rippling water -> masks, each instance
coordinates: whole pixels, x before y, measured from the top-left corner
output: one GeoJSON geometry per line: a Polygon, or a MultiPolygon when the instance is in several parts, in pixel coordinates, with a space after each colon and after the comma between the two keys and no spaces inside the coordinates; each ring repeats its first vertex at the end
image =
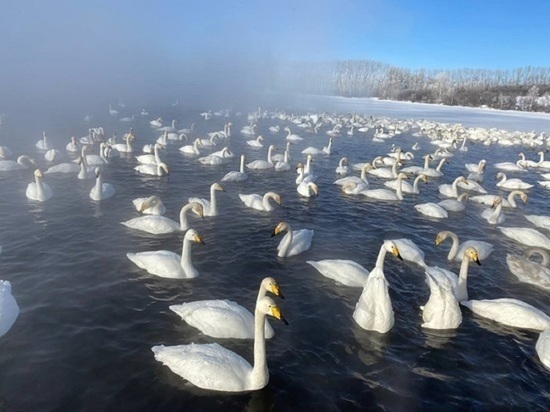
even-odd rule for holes
{"type": "MultiPolygon", "coordinates": [[[[388,151],[391,142],[409,149],[417,139],[405,134],[386,143],[372,143],[372,133],[335,139],[333,156],[315,158],[314,168],[319,177],[320,197],[308,201],[299,197],[294,187],[295,172],[251,171],[247,182],[225,184],[226,193],[219,193],[219,216],[191,222],[207,243],[193,246],[193,261],[201,275],[193,280],[160,279],[139,269],[126,258],[126,252],[166,249],[181,252],[181,235],[146,235],[118,224],[137,215],[130,201],[138,196],[159,195],[166,205],[168,217],[176,218],[180,207],[191,196],[208,197],[210,184],[238,166],[238,158],[225,166],[202,166],[194,159],[181,155],[174,143],[162,154],[173,173],[161,178],[139,176],[132,170],[136,163],[133,155],[113,160],[105,169],[104,180],[115,185],[116,197],[97,203],[87,197],[93,181],[82,181],[68,175],[49,175],[44,179],[53,189],[54,197],[41,205],[27,200],[24,189],[32,179],[32,171],[0,173],[0,243],[5,248],[0,258],[0,278],[10,281],[21,312],[13,328],[0,339],[0,410],[261,410],[438,409],[546,409],[550,403],[549,376],[535,354],[536,332],[508,329],[464,311],[463,324],[452,333],[422,330],[419,306],[426,302],[429,294],[421,267],[387,256],[385,267],[396,319],[394,328],[385,335],[364,331],[352,320],[352,312],[362,290],[342,286],[322,276],[305,261],[333,258],[352,259],[371,269],[383,239],[408,236],[426,252],[426,263],[458,271],[458,264],[445,261],[449,245],[433,248],[433,240],[440,229],[451,229],[464,239],[483,239],[496,245],[496,251],[479,267],[470,268],[469,291],[472,298],[515,297],[550,313],[550,297],[536,288],[519,282],[507,271],[505,253],[523,249],[478,217],[483,208],[471,203],[465,212],[440,221],[423,217],[412,209],[416,203],[438,200],[437,186],[462,173],[465,161],[515,161],[521,149],[534,159],[534,149],[471,145],[468,153],[456,153],[444,170],[445,176],[421,188],[421,193],[394,204],[375,202],[343,195],[332,183],[340,155],[347,155],[352,163],[369,160],[388,151]],[[151,346],[215,341],[182,322],[167,306],[192,300],[226,298],[237,301],[252,310],[260,281],[266,274],[277,278],[286,299],[280,303],[290,326],[274,323],[275,335],[267,344],[270,385],[258,392],[236,395],[213,394],[193,388],[152,357],[151,346]],[[312,247],[305,253],[282,260],[275,255],[279,238],[270,238],[274,226],[283,219],[294,227],[315,229],[312,247]],[[264,193],[269,190],[281,193],[284,206],[269,214],[247,210],[238,199],[238,193],[264,193]]],[[[327,110],[397,118],[430,118],[440,121],[520,130],[548,130],[549,118],[496,112],[326,98],[298,98],[281,103],[301,110],[327,110]]],[[[89,124],[72,115],[11,116],[0,129],[0,144],[7,144],[17,153],[33,154],[45,166],[43,158],[33,146],[44,128],[59,149],[64,148],[71,134],[85,135],[89,124]]],[[[217,117],[205,122],[196,111],[170,107],[133,122],[139,148],[159,136],[147,123],[157,115],[178,120],[180,128],[197,121],[198,135],[222,129],[227,118],[217,117]]],[[[526,205],[506,213],[506,226],[530,226],[523,214],[549,214],[547,192],[535,186],[526,205]]],[[[247,117],[234,115],[230,119],[235,125],[229,147],[237,154],[246,153],[248,161],[265,157],[267,149],[253,150],[238,133],[247,117]]],[[[327,143],[324,127],[318,136],[298,132],[307,139],[291,148],[292,164],[302,159],[301,150],[310,145],[321,147],[327,143]]],[[[128,124],[98,113],[92,126],[103,125],[107,134],[124,132],[128,124]]],[[[259,125],[266,142],[283,148],[285,133],[269,134],[268,127],[282,122],[265,118],[259,125]]],[[[252,361],[252,341],[224,340],[222,344],[252,361]]],[[[493,194],[495,169],[489,165],[484,186],[493,194]]],[[[423,138],[415,162],[434,147],[423,138]]],[[[532,171],[520,177],[533,184],[539,176],[532,171]]],[[[372,187],[380,182],[371,177],[372,187]]]]}

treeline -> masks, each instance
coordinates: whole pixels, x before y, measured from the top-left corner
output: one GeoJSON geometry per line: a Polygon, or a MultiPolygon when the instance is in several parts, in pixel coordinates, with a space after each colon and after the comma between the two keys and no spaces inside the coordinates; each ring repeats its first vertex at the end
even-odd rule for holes
{"type": "Polygon", "coordinates": [[[508,70],[462,69],[450,70],[413,70],[398,68],[379,62],[367,61],[304,62],[287,62],[274,69],[272,83],[276,89],[288,92],[335,95],[349,97],[377,97],[381,99],[480,107],[485,106],[501,109],[550,112],[550,68],[524,67],[508,70]]]}

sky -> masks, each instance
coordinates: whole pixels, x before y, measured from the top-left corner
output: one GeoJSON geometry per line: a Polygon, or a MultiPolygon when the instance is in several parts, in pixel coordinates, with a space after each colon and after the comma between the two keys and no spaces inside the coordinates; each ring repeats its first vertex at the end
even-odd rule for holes
{"type": "Polygon", "coordinates": [[[75,95],[85,90],[89,99],[104,93],[131,93],[146,86],[151,92],[177,88],[185,79],[196,88],[209,87],[220,90],[231,85],[253,85],[265,70],[266,63],[294,60],[374,60],[404,68],[446,69],[467,68],[506,69],[525,66],[550,67],[550,0],[337,0],[232,0],[159,0],[155,1],[117,0],[64,1],[60,0],[2,0],[0,7],[0,94],[28,96],[75,95]]]}

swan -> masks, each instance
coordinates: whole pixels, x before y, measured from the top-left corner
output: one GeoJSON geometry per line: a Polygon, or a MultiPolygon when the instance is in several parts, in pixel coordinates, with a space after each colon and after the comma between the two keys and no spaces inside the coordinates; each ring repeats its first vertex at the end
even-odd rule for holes
{"type": "Polygon", "coordinates": [[[438,246],[449,237],[452,241],[452,245],[447,257],[449,261],[455,260],[456,261],[461,261],[465,251],[471,247],[475,247],[479,260],[484,260],[493,252],[493,245],[485,241],[473,240],[469,240],[460,244],[458,236],[453,231],[440,231],[435,238],[434,245],[438,246]]]}
{"type": "MultiPolygon", "coordinates": [[[[426,185],[428,182],[427,176],[421,172],[415,179],[412,185],[407,182],[401,181],[402,188],[402,192],[405,193],[416,194],[420,194],[418,185],[420,181],[423,181],[426,185]]],[[[398,180],[393,180],[384,182],[384,186],[394,190],[398,190],[397,189],[398,180]]]]}
{"type": "MultiPolygon", "coordinates": [[[[507,199],[502,198],[502,207],[511,208],[517,208],[518,206],[514,198],[518,195],[525,205],[527,201],[528,197],[526,193],[519,190],[513,190],[508,195],[507,199]]],[[[497,195],[479,195],[470,197],[470,201],[471,200],[475,202],[487,205],[492,205],[497,197],[500,197],[497,195]]]]}
{"type": "Polygon", "coordinates": [[[120,113],[117,110],[112,108],[111,104],[109,104],[109,114],[112,116],[116,116],[120,113]]]}
{"type": "Polygon", "coordinates": [[[381,200],[394,201],[403,200],[402,187],[401,183],[403,179],[408,179],[407,175],[401,173],[397,176],[398,180],[398,184],[397,191],[395,192],[391,190],[387,189],[381,189],[365,190],[360,193],[369,198],[377,199],[381,200]]]}
{"type": "Polygon", "coordinates": [[[298,176],[294,182],[298,185],[305,181],[312,182],[314,182],[317,178],[318,177],[310,173],[306,174],[304,170],[304,166],[302,163],[298,163],[296,167],[297,173],[298,171],[298,176]]]}
{"type": "Polygon", "coordinates": [[[168,132],[164,132],[163,134],[156,139],[156,143],[160,143],[161,145],[166,146],[168,143],[168,132]]]}
{"type": "Polygon", "coordinates": [[[210,200],[204,199],[202,198],[192,197],[188,199],[189,203],[194,202],[200,203],[203,207],[205,217],[206,216],[217,216],[218,214],[216,196],[216,191],[221,191],[225,192],[223,187],[217,183],[213,183],[210,188],[210,200]]]}
{"type": "Polygon", "coordinates": [[[180,152],[187,154],[199,156],[201,154],[199,149],[199,145],[201,145],[201,138],[196,138],[192,145],[186,145],[179,148],[180,152]]]}
{"type": "MultiPolygon", "coordinates": [[[[277,172],[282,172],[291,170],[291,167],[289,161],[289,149],[285,150],[283,159],[276,162],[274,167],[277,172]]],[[[273,160],[273,155],[272,158],[273,160]]]]}
{"type": "Polygon", "coordinates": [[[405,238],[399,239],[391,239],[392,242],[394,242],[398,249],[403,260],[406,261],[417,264],[424,268],[427,266],[424,260],[425,254],[412,240],[405,238]]]}
{"type": "Polygon", "coordinates": [[[331,259],[325,259],[327,260],[313,261],[305,261],[312,266],[324,276],[334,280],[346,286],[355,287],[363,287],[365,284],[369,275],[369,271],[359,264],[351,260],[331,259]]]}
{"type": "Polygon", "coordinates": [[[467,307],[476,314],[482,317],[487,318],[504,325],[521,329],[530,329],[540,331],[550,329],[550,317],[538,309],[520,300],[507,298],[499,298],[501,299],[483,300],[470,300],[461,302],[461,304],[467,307]]]}
{"type": "Polygon", "coordinates": [[[533,165],[534,167],[539,168],[546,169],[550,169],[550,161],[545,161],[544,158],[544,151],[540,151],[537,153],[540,157],[540,160],[533,165]]]}
{"type": "Polygon", "coordinates": [[[496,180],[501,179],[496,185],[500,188],[506,190],[520,189],[524,190],[532,188],[534,186],[531,184],[529,184],[519,179],[507,179],[505,172],[499,172],[496,177],[496,180]]]}
{"type": "Polygon", "coordinates": [[[44,183],[42,179],[43,177],[42,172],[38,169],[34,170],[35,181],[28,184],[26,191],[26,195],[29,199],[38,201],[42,202],[47,200],[51,198],[53,194],[52,190],[48,184],[44,183]]]}
{"type": "Polygon", "coordinates": [[[162,127],[162,123],[163,119],[160,117],[158,118],[153,120],[148,123],[152,126],[150,127],[158,128],[162,127]]]}
{"type": "MultiPolygon", "coordinates": [[[[458,302],[460,302],[468,300],[467,281],[469,262],[474,261],[479,267],[481,265],[477,251],[474,247],[468,247],[464,252],[461,258],[461,264],[458,278],[453,272],[437,267],[427,267],[426,270],[430,275],[436,279],[440,279],[444,277],[449,281],[454,291],[454,294],[458,302]]],[[[446,282],[439,281],[438,283],[442,284],[446,282]]]]}
{"type": "Polygon", "coordinates": [[[309,198],[314,196],[318,196],[319,194],[319,190],[317,184],[313,182],[309,181],[302,181],[297,187],[297,192],[303,197],[309,198]]]}
{"type": "Polygon", "coordinates": [[[362,192],[368,189],[368,184],[362,183],[358,183],[351,181],[350,181],[341,186],[341,189],[345,194],[350,195],[357,195],[362,194],[362,192]]]}
{"type": "Polygon", "coordinates": [[[321,154],[328,154],[328,156],[331,152],[332,140],[332,136],[330,139],[329,137],[328,145],[320,149],[313,147],[308,147],[301,152],[301,153],[306,154],[316,155],[321,154]]]}
{"type": "Polygon", "coordinates": [[[9,281],[0,280],[0,338],[8,332],[15,322],[19,314],[20,310],[14,297],[11,292],[11,285],[9,281]]]}
{"type": "MultiPolygon", "coordinates": [[[[168,306],[171,310],[180,316],[183,321],[198,329],[205,335],[216,338],[237,339],[254,339],[254,316],[247,309],[233,301],[225,300],[203,300],[168,306]]],[[[271,277],[267,277],[262,280],[256,301],[261,300],[269,292],[284,299],[276,280],[271,277]]],[[[265,323],[265,337],[269,339],[274,336],[274,331],[267,321],[265,323]]]]}
{"type": "Polygon", "coordinates": [[[473,180],[466,179],[463,181],[459,181],[457,185],[459,187],[462,189],[470,191],[478,192],[483,194],[487,194],[487,192],[477,181],[473,180]]]}
{"type": "Polygon", "coordinates": [[[6,159],[10,158],[13,154],[13,152],[6,146],[0,146],[0,159],[6,159]]]}
{"type": "Polygon", "coordinates": [[[111,197],[115,195],[115,190],[113,186],[109,183],[102,183],[102,175],[100,169],[96,167],[95,171],[96,177],[96,181],[95,186],[91,190],[89,195],[92,200],[99,201],[104,200],[111,197]]]}
{"type": "Polygon", "coordinates": [[[137,198],[132,201],[134,206],[140,213],[154,215],[165,215],[166,209],[160,197],[155,195],[145,198],[137,198]]]}
{"type": "Polygon", "coordinates": [[[266,296],[257,301],[254,316],[254,365],[250,365],[244,358],[216,343],[210,344],[195,344],[167,347],[160,345],[151,347],[156,359],[166,365],[175,373],[194,385],[203,389],[225,392],[242,392],[263,389],[269,381],[269,373],[266,358],[265,335],[265,321],[266,315],[270,315],[286,324],[288,324],[273,300],[266,296]]]}
{"type": "Polygon", "coordinates": [[[204,216],[203,211],[203,207],[200,203],[194,202],[190,202],[181,208],[179,216],[179,223],[164,216],[156,215],[151,215],[138,217],[120,223],[132,229],[140,230],[148,233],[157,234],[166,234],[181,231],[185,231],[189,229],[189,226],[186,213],[191,210],[198,214],[202,219],[204,216]]]}
{"type": "Polygon", "coordinates": [[[45,131],[41,134],[43,135],[42,139],[38,140],[35,145],[37,149],[46,151],[52,149],[53,149],[53,145],[48,141],[46,136],[46,132],[45,131]]]}
{"type": "Polygon", "coordinates": [[[467,177],[467,180],[470,181],[481,183],[485,180],[483,175],[485,170],[486,164],[486,162],[484,158],[483,160],[481,160],[478,167],[476,171],[470,172],[467,177]]]}
{"type": "Polygon", "coordinates": [[[375,164],[378,158],[377,158],[372,162],[373,168],[368,170],[367,172],[372,175],[382,178],[387,179],[394,179],[398,178],[397,167],[401,165],[401,163],[399,162],[395,162],[391,168],[377,168],[376,169],[375,164]]]}
{"type": "Polygon", "coordinates": [[[127,142],[125,143],[121,143],[115,144],[111,147],[121,153],[133,153],[133,148],[132,143],[134,139],[135,141],[135,136],[133,135],[133,131],[131,128],[130,131],[123,139],[127,142]]]}
{"type": "Polygon", "coordinates": [[[276,149],[274,145],[270,145],[268,151],[267,157],[267,161],[263,160],[256,160],[246,165],[249,169],[254,169],[258,170],[269,169],[274,167],[274,164],[272,158],[272,152],[276,149]]]}
{"type": "Polygon", "coordinates": [[[420,146],[419,142],[417,142],[414,144],[413,145],[411,149],[415,151],[416,151],[420,150],[420,146]]]}
{"type": "Polygon", "coordinates": [[[262,196],[258,194],[239,194],[239,197],[241,200],[247,207],[261,211],[265,211],[268,212],[274,210],[274,207],[270,204],[269,200],[273,199],[277,205],[281,206],[281,200],[280,195],[274,192],[268,192],[262,196]]]}
{"type": "Polygon", "coordinates": [[[402,260],[398,249],[394,242],[386,239],[381,246],[374,269],[370,273],[365,284],[361,295],[357,303],[353,314],[353,318],[360,327],[367,330],[373,330],[382,333],[388,332],[392,327],[394,323],[394,315],[391,300],[388,291],[388,284],[384,274],[384,259],[387,252],[391,253],[398,258],[402,260]]]}
{"type": "Polygon", "coordinates": [[[167,174],[168,175],[169,174],[169,170],[167,165],[166,164],[161,162],[162,163],[156,164],[158,165],[148,164],[140,164],[133,168],[139,173],[156,176],[163,176],[163,172],[167,174]]]}
{"type": "Polygon", "coordinates": [[[423,156],[424,160],[424,165],[423,167],[417,166],[409,166],[402,169],[401,168],[401,172],[407,173],[418,174],[422,173],[424,170],[429,169],[429,161],[433,159],[430,154],[426,154],[428,155],[423,156]]]}
{"type": "Polygon", "coordinates": [[[80,171],[78,173],[78,179],[83,180],[90,179],[95,177],[95,170],[93,167],[89,167],[87,163],[86,158],[85,156],[79,156],[77,159],[77,163],[80,167],[80,171]]]}
{"type": "Polygon", "coordinates": [[[45,171],[44,174],[66,173],[75,173],[75,174],[79,172],[81,168],[78,164],[75,164],[71,162],[72,163],[63,163],[52,166],[45,171]]]}
{"type": "Polygon", "coordinates": [[[162,162],[159,155],[159,150],[164,149],[164,146],[158,143],[155,143],[153,148],[154,154],[145,154],[137,156],[136,155],[136,159],[139,163],[144,164],[149,164],[156,165],[162,163],[162,162]]]}
{"type": "Polygon", "coordinates": [[[486,209],[486,210],[482,212],[481,217],[487,220],[489,224],[500,224],[505,221],[505,217],[502,211],[502,197],[497,197],[494,202],[490,209],[486,209]]]}
{"type": "Polygon", "coordinates": [[[338,179],[332,183],[334,184],[342,186],[348,183],[364,184],[368,187],[369,183],[366,176],[367,170],[373,166],[369,163],[366,163],[362,165],[360,177],[354,176],[350,176],[338,179]]]}
{"type": "Polygon", "coordinates": [[[438,189],[440,194],[447,197],[457,198],[458,196],[458,183],[461,182],[467,182],[466,178],[462,176],[459,176],[454,180],[452,184],[441,184],[438,189]]]}
{"type": "Polygon", "coordinates": [[[71,140],[66,146],[66,151],[73,153],[76,153],[80,151],[80,149],[78,145],[78,141],[76,137],[74,135],[72,138],[71,136],[71,140]]]}
{"type": "Polygon", "coordinates": [[[338,174],[342,175],[346,175],[350,172],[349,171],[348,161],[346,157],[342,157],[339,162],[338,167],[335,169],[335,173],[338,174]]]}
{"type": "Polygon", "coordinates": [[[171,123],[171,126],[167,126],[161,127],[157,130],[168,133],[177,132],[177,128],[175,127],[176,123],[176,121],[174,118],[171,123]]]}
{"type": "Polygon", "coordinates": [[[275,228],[271,236],[272,237],[286,230],[287,232],[280,242],[277,248],[279,257],[287,257],[296,255],[310,249],[312,238],[314,234],[314,231],[309,229],[303,229],[294,231],[288,223],[284,222],[280,222],[275,228]]]}
{"type": "Polygon", "coordinates": [[[468,172],[475,173],[480,173],[485,169],[487,161],[484,158],[477,163],[469,163],[465,164],[465,168],[466,168],[468,172]]]}
{"type": "Polygon", "coordinates": [[[37,167],[35,160],[30,157],[26,155],[22,155],[18,157],[17,161],[9,160],[0,160],[0,171],[12,171],[28,169],[32,165],[33,167],[37,167]]]}
{"type": "Polygon", "coordinates": [[[466,206],[469,196],[467,193],[463,193],[458,196],[456,200],[451,198],[452,199],[446,199],[439,202],[437,204],[444,209],[448,211],[459,212],[465,210],[466,206]]]}
{"type": "Polygon", "coordinates": [[[518,227],[498,227],[499,230],[506,236],[520,243],[524,244],[528,246],[537,247],[541,247],[545,249],[550,250],[550,239],[538,231],[534,229],[530,228],[518,227]]]}
{"type": "MultiPolygon", "coordinates": [[[[538,162],[533,161],[531,160],[527,160],[525,154],[522,152],[517,155],[522,159],[519,160],[517,164],[521,166],[522,167],[537,167],[538,162]]],[[[541,152],[537,153],[540,155],[542,153],[542,159],[541,157],[542,162],[544,160],[544,156],[543,152],[541,152]]]]}
{"type": "Polygon", "coordinates": [[[528,170],[522,167],[519,163],[520,161],[516,162],[518,163],[507,162],[497,163],[493,165],[496,169],[508,171],[519,172],[527,172],[528,170]]]}
{"type": "Polygon", "coordinates": [[[246,155],[242,154],[240,160],[240,167],[239,171],[231,171],[226,174],[221,180],[222,181],[229,181],[240,182],[245,181],[249,178],[247,174],[244,170],[245,162],[245,156],[246,155]]]}
{"type": "Polygon", "coordinates": [[[294,134],[293,135],[288,127],[286,127],[285,126],[284,131],[288,133],[286,137],[286,139],[287,141],[296,142],[304,140],[301,136],[294,134]]]}
{"type": "Polygon", "coordinates": [[[196,123],[192,123],[190,127],[191,128],[187,128],[179,129],[177,132],[181,134],[191,135],[193,133],[196,126],[196,123]]]}
{"type": "Polygon", "coordinates": [[[550,217],[539,215],[524,215],[524,217],[536,226],[550,231],[550,217]]]}
{"type": "Polygon", "coordinates": [[[248,139],[247,144],[252,147],[258,148],[262,148],[264,144],[260,143],[264,140],[262,136],[261,135],[256,138],[257,139],[249,140],[248,139]]]}
{"type": "Polygon", "coordinates": [[[507,254],[506,261],[509,269],[513,275],[517,277],[519,281],[531,284],[546,290],[550,290],[550,269],[547,267],[550,260],[548,252],[546,250],[539,248],[530,248],[525,251],[523,256],[511,254],[507,254]],[[530,260],[530,257],[535,254],[539,254],[542,258],[542,262],[540,263],[530,260]]]}
{"type": "Polygon", "coordinates": [[[278,133],[280,130],[280,126],[278,125],[274,126],[270,126],[269,128],[269,131],[272,133],[278,133]]]}
{"type": "Polygon", "coordinates": [[[541,362],[546,368],[550,370],[550,329],[544,331],[540,334],[538,339],[536,343],[536,351],[539,358],[541,362]]]}
{"type": "Polygon", "coordinates": [[[290,148],[291,142],[289,142],[287,141],[285,148],[285,153],[281,154],[273,154],[271,158],[274,162],[277,162],[284,161],[285,155],[287,156],[287,162],[291,160],[290,155],[290,148]],[[286,153],[287,151],[288,153],[288,154],[286,153]]]}
{"type": "Polygon", "coordinates": [[[430,217],[439,218],[448,218],[448,211],[436,203],[429,202],[427,203],[418,204],[414,206],[415,210],[416,210],[422,214],[430,217]]]}
{"type": "Polygon", "coordinates": [[[437,167],[435,169],[431,168],[425,168],[420,171],[420,173],[424,173],[426,176],[431,177],[440,177],[444,175],[441,171],[441,170],[443,166],[446,162],[446,158],[442,158],[439,163],[437,167]]]}
{"type": "Polygon", "coordinates": [[[246,136],[254,136],[255,134],[255,130],[257,126],[256,124],[251,124],[253,125],[247,125],[241,128],[240,133],[246,136]]]}
{"type": "Polygon", "coordinates": [[[443,276],[433,276],[428,269],[426,272],[426,281],[430,289],[430,296],[427,303],[422,308],[422,318],[424,323],[420,326],[424,328],[442,330],[456,329],[462,323],[462,314],[451,283],[447,277],[443,276]]]}
{"type": "Polygon", "coordinates": [[[199,162],[205,165],[219,165],[228,163],[232,159],[234,155],[233,155],[226,146],[221,151],[213,153],[207,156],[199,158],[199,162]]]}

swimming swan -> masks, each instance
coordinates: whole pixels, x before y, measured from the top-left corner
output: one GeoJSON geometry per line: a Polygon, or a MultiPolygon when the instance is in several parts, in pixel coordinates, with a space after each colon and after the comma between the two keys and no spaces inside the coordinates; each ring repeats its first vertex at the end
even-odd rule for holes
{"type": "Polygon", "coordinates": [[[274,210],[274,207],[270,204],[269,200],[273,199],[277,205],[281,206],[281,200],[280,195],[274,192],[268,192],[262,196],[258,194],[239,194],[239,197],[246,206],[260,211],[264,211],[268,212],[274,210]]]}
{"type": "MultiPolygon", "coordinates": [[[[517,208],[518,206],[515,200],[516,195],[517,197],[518,195],[524,204],[527,202],[528,198],[527,194],[520,190],[513,190],[508,195],[507,199],[503,198],[502,201],[502,207],[507,208],[517,208]]],[[[492,205],[497,197],[500,197],[497,195],[479,195],[470,197],[470,201],[471,200],[475,202],[487,205],[492,205]]]]}
{"type": "Polygon", "coordinates": [[[266,358],[265,335],[265,320],[267,314],[288,324],[275,303],[270,297],[265,296],[257,302],[254,315],[254,365],[249,364],[246,360],[239,355],[217,344],[195,344],[166,347],[162,345],[155,346],[151,349],[155,355],[155,359],[166,365],[175,373],[194,385],[203,389],[225,392],[242,392],[263,389],[269,382],[269,373],[266,358]]]}
{"type": "Polygon", "coordinates": [[[163,172],[167,175],[169,174],[169,170],[167,165],[166,164],[161,162],[161,163],[154,165],[156,164],[140,164],[133,168],[139,173],[156,176],[163,176],[163,172]]]}
{"type": "Polygon", "coordinates": [[[501,179],[496,185],[500,188],[506,190],[512,190],[519,189],[524,190],[532,188],[534,185],[526,183],[519,179],[508,179],[504,172],[499,172],[496,177],[496,180],[501,179]]]}
{"type": "Polygon", "coordinates": [[[204,216],[217,216],[218,214],[217,204],[216,191],[221,191],[225,192],[223,187],[217,183],[213,183],[210,188],[210,200],[202,198],[192,197],[188,199],[189,203],[195,202],[199,203],[203,206],[204,216]]]}
{"type": "Polygon", "coordinates": [[[12,171],[28,169],[32,165],[33,167],[37,167],[35,160],[30,157],[26,155],[22,155],[18,157],[17,161],[9,160],[0,160],[0,171],[12,171]]]}
{"type": "Polygon", "coordinates": [[[530,329],[540,331],[550,329],[550,317],[538,309],[520,300],[507,298],[499,298],[501,299],[474,300],[464,301],[460,303],[468,308],[478,315],[492,320],[507,326],[523,329],[530,329]]]}
{"type": "Polygon", "coordinates": [[[140,163],[143,164],[147,164],[156,165],[162,163],[161,158],[160,160],[159,150],[164,149],[164,146],[158,143],[155,143],[153,148],[154,154],[147,154],[136,156],[136,160],[140,163]]]}
{"type": "Polygon", "coordinates": [[[184,236],[181,256],[173,252],[164,250],[152,251],[136,253],[127,253],[127,257],[140,268],[146,270],[148,273],[162,277],[169,278],[187,279],[196,277],[200,274],[193,265],[191,259],[191,242],[204,244],[203,240],[194,229],[188,229],[184,236]]]}
{"type": "Polygon", "coordinates": [[[448,260],[462,261],[462,257],[466,249],[473,246],[476,250],[480,260],[485,260],[490,255],[493,250],[493,245],[485,241],[473,240],[469,240],[460,244],[458,236],[453,231],[440,231],[437,235],[434,242],[435,246],[439,246],[442,242],[448,238],[452,239],[452,245],[447,257],[448,260]]]}
{"type": "Polygon", "coordinates": [[[455,199],[451,199],[453,198],[443,200],[437,203],[440,206],[444,209],[448,211],[459,212],[465,210],[466,206],[469,196],[467,193],[463,193],[455,199]]]}
{"type": "MultiPolygon", "coordinates": [[[[205,335],[217,338],[250,339],[254,339],[254,317],[251,312],[235,302],[227,300],[203,300],[174,305],[169,306],[172,311],[179,315],[183,321],[198,329],[205,335]]],[[[262,300],[268,291],[279,297],[284,298],[276,281],[271,277],[267,277],[262,280],[256,301],[262,300]]],[[[265,326],[265,337],[269,339],[274,336],[274,331],[266,319],[265,326]]]]}
{"type": "Polygon", "coordinates": [[[424,203],[415,205],[414,208],[419,212],[424,215],[435,218],[448,218],[448,214],[447,210],[440,206],[439,204],[431,202],[427,202],[429,203],[424,203]]]}
{"type": "Polygon", "coordinates": [[[317,184],[313,182],[309,181],[302,181],[297,187],[297,192],[303,197],[309,198],[314,196],[318,196],[319,194],[319,190],[317,184]]]}
{"type": "Polygon", "coordinates": [[[394,201],[403,200],[402,187],[402,183],[401,185],[403,179],[408,179],[407,175],[403,173],[399,173],[397,177],[398,182],[397,191],[395,192],[391,190],[387,189],[379,189],[365,190],[359,193],[369,198],[377,199],[381,200],[394,201]]]}
{"type": "Polygon", "coordinates": [[[137,198],[131,201],[138,212],[145,214],[154,215],[165,215],[166,209],[160,197],[155,195],[145,198],[137,198]]]}
{"type": "Polygon", "coordinates": [[[42,181],[43,177],[42,173],[38,168],[34,172],[35,181],[28,184],[26,191],[26,195],[29,199],[38,201],[42,202],[47,200],[51,198],[53,194],[51,187],[47,184],[42,181]]]}
{"type": "Polygon", "coordinates": [[[102,183],[102,175],[100,169],[96,167],[95,171],[96,177],[96,182],[94,186],[91,190],[89,195],[92,200],[99,201],[104,200],[111,197],[115,195],[115,190],[113,186],[109,183],[102,183]]]}
{"type": "Polygon", "coordinates": [[[244,170],[245,160],[245,156],[246,155],[242,154],[240,160],[240,167],[239,171],[230,171],[220,180],[225,182],[227,181],[240,182],[244,181],[248,179],[248,175],[247,174],[244,170]]]}
{"type": "Polygon", "coordinates": [[[353,313],[353,318],[361,328],[368,330],[373,330],[382,333],[388,332],[392,327],[394,323],[394,314],[390,297],[388,291],[388,285],[383,271],[384,265],[384,259],[387,252],[391,253],[395,256],[402,260],[398,249],[394,242],[387,240],[381,246],[375,266],[368,276],[367,281],[353,313]]]}
{"type": "Polygon", "coordinates": [[[274,167],[274,163],[272,159],[272,152],[276,149],[274,145],[270,145],[268,149],[267,160],[256,160],[246,165],[249,169],[254,169],[258,170],[269,169],[274,167]]]}
{"type": "Polygon", "coordinates": [[[462,314],[451,283],[447,277],[443,276],[433,276],[428,269],[426,272],[426,281],[430,289],[430,296],[427,303],[422,307],[422,318],[424,322],[421,326],[424,328],[442,330],[455,329],[462,323],[462,314]]]}
{"type": "Polygon", "coordinates": [[[201,204],[196,202],[190,202],[181,208],[179,216],[179,223],[164,216],[156,215],[148,215],[135,218],[120,223],[132,229],[140,230],[148,233],[157,234],[165,234],[180,231],[185,231],[189,229],[189,224],[187,218],[187,212],[191,210],[196,211],[202,219],[203,215],[203,208],[201,204]]]}
{"type": "Polygon", "coordinates": [[[280,222],[275,228],[271,236],[272,237],[286,230],[287,232],[280,242],[277,248],[279,257],[287,257],[296,255],[307,250],[311,247],[311,243],[314,232],[313,230],[305,229],[294,231],[288,223],[284,222],[280,222]]]}
{"type": "Polygon", "coordinates": [[[536,226],[544,229],[550,231],[550,217],[546,216],[538,215],[524,215],[524,217],[536,226]]]}
{"type": "Polygon", "coordinates": [[[531,284],[540,288],[550,290],[550,269],[547,267],[550,260],[548,252],[546,250],[539,248],[530,248],[525,251],[523,256],[512,254],[507,254],[506,261],[509,269],[513,275],[517,277],[519,281],[531,284]],[[542,258],[542,262],[540,263],[530,260],[530,257],[535,254],[539,254],[542,258]]]}
{"type": "Polygon", "coordinates": [[[15,322],[19,314],[20,310],[14,297],[11,292],[11,285],[9,281],[0,280],[0,338],[8,332],[15,322]]]}
{"type": "Polygon", "coordinates": [[[487,209],[482,212],[481,215],[482,218],[486,219],[489,224],[500,224],[505,221],[505,217],[502,211],[502,197],[497,197],[493,203],[490,209],[487,209]]]}
{"type": "Polygon", "coordinates": [[[53,145],[48,141],[46,136],[46,132],[44,130],[42,139],[38,140],[35,145],[37,149],[46,151],[52,149],[53,147],[53,145]]]}

